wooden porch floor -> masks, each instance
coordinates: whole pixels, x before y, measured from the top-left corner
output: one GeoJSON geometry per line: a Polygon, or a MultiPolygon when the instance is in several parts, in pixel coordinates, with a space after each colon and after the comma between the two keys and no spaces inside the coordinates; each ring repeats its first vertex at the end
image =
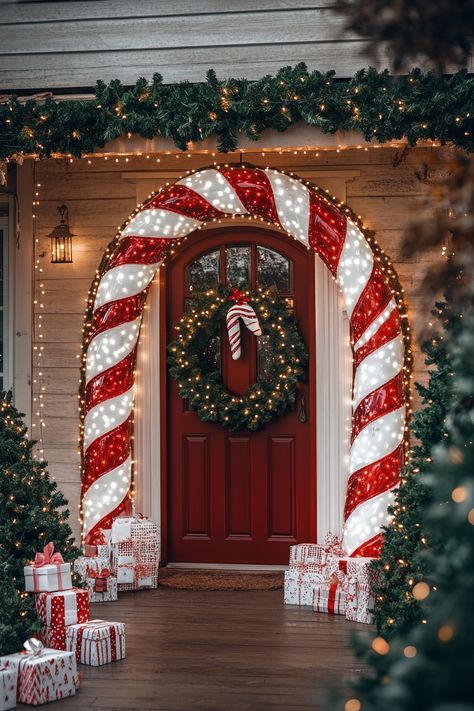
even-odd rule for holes
{"type": "Polygon", "coordinates": [[[365,632],[368,628],[336,616],[316,615],[308,608],[284,607],[282,599],[284,591],[248,592],[196,592],[160,589],[136,593],[122,593],[116,603],[91,605],[91,617],[123,621],[127,627],[127,659],[102,667],[80,666],[82,685],[76,696],[57,703],[58,711],[93,710],[232,711],[279,709],[283,711],[342,709],[344,703],[334,705],[327,700],[331,689],[342,690],[349,677],[359,674],[362,665],[352,655],[350,639],[355,630],[365,632]]]}

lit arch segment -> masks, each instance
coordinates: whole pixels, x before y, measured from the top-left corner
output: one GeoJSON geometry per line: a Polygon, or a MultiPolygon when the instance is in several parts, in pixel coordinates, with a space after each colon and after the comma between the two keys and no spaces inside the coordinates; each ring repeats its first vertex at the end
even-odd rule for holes
{"type": "Polygon", "coordinates": [[[349,556],[377,555],[381,545],[381,527],[388,523],[387,507],[391,502],[403,462],[407,405],[407,346],[398,304],[386,274],[382,256],[374,250],[360,227],[318,190],[276,170],[232,167],[201,170],[162,190],[136,211],[119,234],[95,289],[90,330],[86,345],[83,448],[83,480],[82,497],[83,533],[86,538],[97,528],[110,526],[112,518],[125,507],[132,477],[131,440],[135,355],[147,290],[159,265],[175,241],[188,235],[205,222],[227,216],[248,215],[261,218],[281,228],[289,235],[317,253],[331,271],[341,290],[350,320],[355,365],[352,440],[344,520],[344,547],[349,556]]]}

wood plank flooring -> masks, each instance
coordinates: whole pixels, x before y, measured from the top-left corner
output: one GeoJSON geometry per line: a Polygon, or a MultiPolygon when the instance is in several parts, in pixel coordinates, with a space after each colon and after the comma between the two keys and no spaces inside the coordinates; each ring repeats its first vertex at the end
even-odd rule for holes
{"type": "Polygon", "coordinates": [[[156,590],[121,594],[117,603],[91,605],[91,617],[124,621],[127,628],[127,656],[124,660],[100,667],[80,666],[82,685],[76,696],[57,703],[54,708],[60,711],[86,710],[209,711],[279,710],[284,711],[343,709],[343,702],[334,704],[328,700],[331,690],[343,690],[350,678],[361,672],[361,664],[353,657],[350,640],[355,630],[366,634],[367,626],[348,622],[343,617],[315,614],[308,608],[284,607],[282,591],[248,592],[216,592],[184,591],[161,588],[156,590]]]}

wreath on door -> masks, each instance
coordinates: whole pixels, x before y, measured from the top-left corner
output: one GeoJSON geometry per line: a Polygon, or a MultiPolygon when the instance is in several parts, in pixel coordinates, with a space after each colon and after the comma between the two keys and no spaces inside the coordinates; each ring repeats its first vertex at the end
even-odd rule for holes
{"type": "Polygon", "coordinates": [[[298,382],[304,379],[308,356],[305,345],[298,331],[296,319],[283,300],[272,292],[262,290],[241,292],[220,286],[216,289],[199,294],[188,301],[184,314],[174,326],[178,337],[168,345],[168,361],[170,374],[178,383],[180,397],[188,401],[189,408],[197,414],[202,421],[218,423],[232,432],[243,430],[255,431],[274,418],[285,413],[295,400],[298,382]],[[258,328],[247,324],[250,330],[264,339],[265,366],[259,374],[255,383],[241,396],[231,393],[222,382],[219,362],[220,340],[222,325],[232,307],[229,301],[250,306],[258,321],[258,328]]]}

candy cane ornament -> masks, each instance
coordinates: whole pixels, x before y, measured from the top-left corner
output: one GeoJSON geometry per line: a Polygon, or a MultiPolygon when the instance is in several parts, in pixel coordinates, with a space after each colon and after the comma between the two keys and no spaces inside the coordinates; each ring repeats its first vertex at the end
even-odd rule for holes
{"type": "Polygon", "coordinates": [[[232,359],[235,360],[239,359],[241,355],[241,339],[240,320],[242,320],[245,326],[257,337],[261,335],[262,331],[256,314],[253,308],[248,302],[249,298],[244,295],[239,289],[233,288],[228,299],[237,301],[235,305],[229,308],[226,317],[226,323],[231,351],[232,359]]]}
{"type": "Polygon", "coordinates": [[[134,367],[142,314],[148,287],[158,267],[176,240],[192,233],[205,222],[229,216],[248,215],[263,218],[281,228],[319,256],[331,271],[341,289],[350,321],[355,370],[352,439],[344,519],[344,548],[350,556],[376,555],[381,545],[381,527],[388,522],[387,509],[400,476],[405,440],[409,369],[408,338],[402,329],[404,315],[399,306],[400,293],[391,288],[386,274],[392,271],[378,250],[376,254],[358,225],[319,191],[277,170],[231,166],[200,170],[163,189],[138,209],[120,232],[97,286],[85,352],[83,434],[83,483],[82,492],[83,536],[87,537],[99,528],[110,526],[112,519],[126,506],[132,473],[131,449],[134,367]]]}

